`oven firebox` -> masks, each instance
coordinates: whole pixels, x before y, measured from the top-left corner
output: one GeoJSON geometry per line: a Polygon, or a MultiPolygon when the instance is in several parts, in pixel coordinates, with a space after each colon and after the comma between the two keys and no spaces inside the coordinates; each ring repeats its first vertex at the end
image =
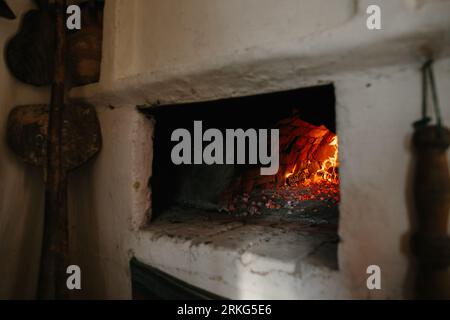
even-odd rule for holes
{"type": "MultiPolygon", "coordinates": [[[[339,200],[338,147],[338,138],[336,134],[334,86],[330,85],[276,93],[208,102],[149,108],[145,112],[156,120],[154,138],[154,169],[150,184],[153,197],[152,219],[157,219],[168,208],[174,206],[197,208],[201,210],[213,210],[234,215],[261,215],[268,210],[277,210],[290,207],[292,203],[310,200],[329,201],[328,207],[336,206],[339,200]],[[197,136],[198,123],[206,130],[213,128],[224,133],[232,129],[248,132],[262,130],[277,130],[279,137],[279,167],[275,175],[262,175],[260,167],[268,163],[254,163],[246,153],[246,164],[240,159],[222,164],[186,164],[174,163],[172,157],[174,148],[173,133],[182,130],[197,136]]],[[[246,145],[248,149],[256,149],[255,142],[247,136],[246,145]]],[[[189,156],[197,152],[192,144],[189,156]]],[[[202,141],[202,148],[208,144],[202,141]]],[[[220,152],[226,153],[226,148],[220,152]]],[[[287,212],[292,213],[294,209],[287,212]]]]}

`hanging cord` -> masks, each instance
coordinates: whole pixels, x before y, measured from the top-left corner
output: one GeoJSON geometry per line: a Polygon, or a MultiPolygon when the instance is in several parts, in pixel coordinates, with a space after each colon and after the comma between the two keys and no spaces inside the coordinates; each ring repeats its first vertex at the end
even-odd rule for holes
{"type": "Polygon", "coordinates": [[[438,128],[441,129],[442,127],[442,119],[440,109],[439,101],[435,79],[433,68],[433,62],[431,61],[428,68],[427,67],[429,79],[430,80],[431,88],[433,103],[435,111],[436,119],[438,128]]]}
{"type": "Polygon", "coordinates": [[[429,61],[423,65],[421,70],[422,72],[422,120],[418,122],[420,122],[420,124],[424,125],[428,124],[431,119],[427,116],[428,110],[428,88],[427,73],[427,69],[429,65],[429,61]]]}
{"type": "Polygon", "coordinates": [[[431,119],[428,115],[428,84],[431,88],[432,100],[434,108],[434,112],[436,117],[437,128],[442,129],[442,120],[436,84],[433,68],[433,61],[429,60],[423,65],[422,70],[422,90],[423,94],[422,99],[422,119],[415,123],[415,126],[419,127],[428,125],[431,119]]]}

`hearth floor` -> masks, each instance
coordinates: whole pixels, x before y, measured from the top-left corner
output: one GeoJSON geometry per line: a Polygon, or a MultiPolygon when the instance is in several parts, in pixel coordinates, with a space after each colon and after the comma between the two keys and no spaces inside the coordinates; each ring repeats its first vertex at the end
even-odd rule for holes
{"type": "Polygon", "coordinates": [[[135,253],[138,259],[191,284],[219,295],[234,299],[310,299],[339,296],[340,284],[337,259],[338,238],[337,233],[337,208],[324,205],[323,201],[304,201],[304,210],[295,210],[284,208],[268,211],[258,216],[237,216],[224,213],[203,211],[198,209],[174,207],[166,211],[141,232],[137,240],[142,251],[135,253]]]}
{"type": "Polygon", "coordinates": [[[319,201],[305,201],[303,210],[295,210],[283,208],[267,211],[263,214],[258,216],[237,216],[224,213],[212,212],[175,207],[168,210],[145,229],[151,231],[154,237],[166,237],[189,241],[191,246],[205,245],[215,249],[232,250],[242,255],[252,255],[271,260],[271,264],[278,262],[282,265],[281,270],[288,264],[288,272],[295,272],[299,264],[306,264],[315,265],[332,269],[337,269],[337,247],[338,243],[337,228],[337,208],[324,205],[319,201]]]}

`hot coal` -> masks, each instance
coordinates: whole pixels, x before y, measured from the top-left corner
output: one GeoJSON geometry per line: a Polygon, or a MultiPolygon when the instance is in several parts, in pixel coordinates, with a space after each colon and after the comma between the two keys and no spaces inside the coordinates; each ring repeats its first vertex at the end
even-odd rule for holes
{"type": "Polygon", "coordinates": [[[250,193],[235,196],[224,210],[233,215],[240,216],[256,216],[277,214],[285,216],[302,217],[306,218],[312,216],[314,223],[320,223],[313,214],[323,214],[325,210],[331,214],[321,222],[326,223],[336,219],[334,212],[337,212],[337,207],[340,199],[338,185],[333,183],[323,182],[319,184],[313,184],[309,186],[297,185],[286,185],[277,189],[258,189],[254,190],[250,193]]]}

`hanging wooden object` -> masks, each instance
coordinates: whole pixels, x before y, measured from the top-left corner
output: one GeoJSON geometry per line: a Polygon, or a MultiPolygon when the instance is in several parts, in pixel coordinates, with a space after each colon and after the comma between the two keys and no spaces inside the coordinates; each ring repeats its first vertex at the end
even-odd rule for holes
{"type": "Polygon", "coordinates": [[[55,26],[56,40],[54,59],[53,80],[49,110],[46,163],[45,208],[44,230],[38,288],[38,299],[68,299],[68,290],[64,281],[66,270],[69,265],[68,230],[67,193],[67,172],[64,168],[62,147],[63,117],[65,108],[66,54],[65,13],[65,0],[55,0],[56,20],[55,26]]]}
{"type": "Polygon", "coordinates": [[[0,0],[0,17],[2,17],[11,20],[15,19],[16,17],[14,13],[10,8],[7,3],[3,0],[0,0]]]}
{"type": "Polygon", "coordinates": [[[11,73],[20,81],[24,83],[36,86],[44,86],[51,85],[53,72],[53,58],[55,47],[55,16],[54,7],[49,5],[47,0],[46,2],[40,3],[41,7],[28,11],[24,16],[19,29],[18,33],[9,40],[6,47],[5,57],[6,63],[11,73]]]}
{"type": "Polygon", "coordinates": [[[430,62],[424,66],[424,102],[423,119],[416,123],[413,139],[416,158],[416,166],[414,174],[414,194],[417,217],[418,227],[413,239],[413,251],[417,258],[418,266],[416,282],[417,297],[424,299],[441,299],[450,298],[450,276],[449,272],[450,262],[450,239],[447,233],[449,222],[450,198],[450,177],[447,156],[447,152],[450,145],[450,130],[442,126],[435,87],[434,78],[430,62]],[[426,107],[428,80],[430,80],[437,119],[437,125],[429,125],[430,120],[427,115],[426,107]]]}
{"type": "MultiPolygon", "coordinates": [[[[35,86],[48,86],[52,84],[53,70],[53,56],[55,48],[55,6],[47,0],[35,0],[38,8],[29,11],[25,14],[18,33],[8,41],[5,54],[7,66],[12,74],[20,81],[35,86]]],[[[102,50],[103,2],[90,0],[80,3],[82,23],[82,30],[66,30],[68,63],[67,80],[72,86],[79,86],[99,82],[102,50]]]]}
{"type": "MultiPolygon", "coordinates": [[[[26,105],[15,107],[9,114],[7,125],[7,141],[10,148],[18,155],[21,160],[32,165],[42,167],[46,167],[49,113],[49,105],[26,105]]],[[[63,160],[63,168],[68,171],[74,170],[90,160],[98,153],[101,147],[101,143],[100,124],[94,107],[89,105],[71,104],[66,103],[63,112],[62,138],[63,160]]]]}
{"type": "Polygon", "coordinates": [[[100,78],[100,72],[102,53],[102,41],[103,9],[104,3],[100,1],[90,0],[80,4],[82,13],[81,30],[76,30],[68,33],[68,64],[70,77],[72,86],[79,86],[98,82],[100,78]]]}
{"type": "Polygon", "coordinates": [[[7,139],[12,150],[16,152],[21,159],[29,163],[44,167],[45,171],[45,209],[44,230],[38,288],[38,299],[69,299],[69,292],[66,283],[67,276],[66,271],[70,264],[68,238],[67,184],[69,171],[74,170],[85,163],[99,152],[101,147],[101,132],[99,122],[94,108],[90,106],[66,103],[67,81],[66,55],[67,53],[65,17],[66,7],[65,0],[56,0],[54,10],[56,19],[54,23],[56,38],[54,49],[51,98],[50,105],[32,105],[15,107],[9,116],[7,127],[7,139]]]}

